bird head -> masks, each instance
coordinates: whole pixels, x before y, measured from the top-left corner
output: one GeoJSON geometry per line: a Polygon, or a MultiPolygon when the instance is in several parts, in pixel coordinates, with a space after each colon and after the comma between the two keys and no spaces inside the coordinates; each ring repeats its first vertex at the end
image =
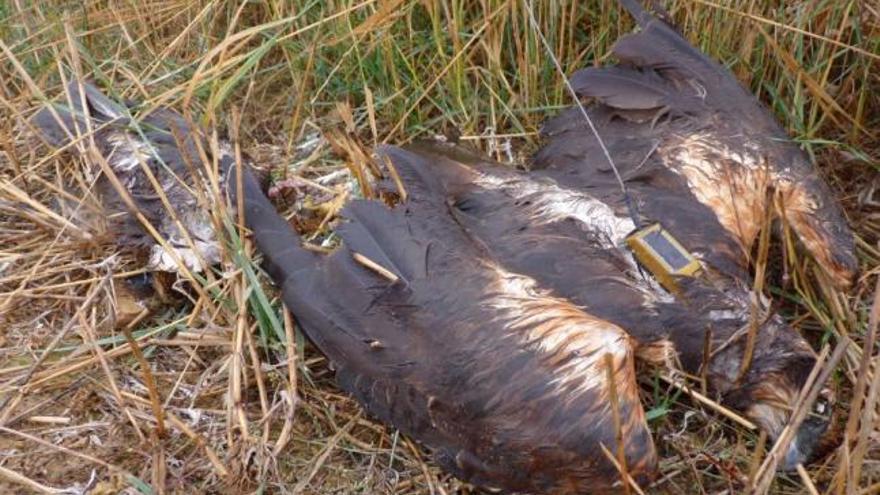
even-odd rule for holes
{"type": "MultiPolygon", "coordinates": [[[[835,395],[830,387],[824,387],[820,394],[788,445],[779,465],[781,471],[792,471],[800,464],[807,464],[823,459],[840,442],[839,409],[836,404],[835,395]]],[[[765,381],[750,388],[749,395],[755,400],[746,410],[746,415],[766,431],[771,441],[775,442],[789,423],[792,415],[792,410],[805,379],[801,372],[805,369],[804,360],[798,363],[792,363],[792,369],[769,375],[765,381]]]]}
{"type": "MultiPolygon", "coordinates": [[[[773,443],[777,440],[789,424],[795,404],[816,362],[816,354],[805,340],[778,316],[771,316],[764,321],[756,332],[752,358],[746,371],[741,370],[746,352],[746,338],[730,339],[748,325],[748,319],[735,318],[724,324],[713,326],[717,333],[712,337],[715,342],[737,341],[715,354],[710,365],[710,373],[726,404],[742,412],[765,432],[773,443]]],[[[781,460],[780,470],[792,470],[799,464],[806,464],[821,459],[840,442],[839,420],[834,391],[825,385],[789,445],[781,460]]]]}
{"type": "Polygon", "coordinates": [[[839,408],[835,407],[834,395],[829,388],[825,388],[822,392],[798,430],[795,437],[790,443],[779,467],[780,471],[794,471],[799,464],[808,464],[819,460],[829,453],[839,442],[838,416],[839,408]]]}

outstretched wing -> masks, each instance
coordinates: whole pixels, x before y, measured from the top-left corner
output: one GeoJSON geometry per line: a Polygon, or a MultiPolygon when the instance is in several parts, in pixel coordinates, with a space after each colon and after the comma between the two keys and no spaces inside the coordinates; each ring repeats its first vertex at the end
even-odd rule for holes
{"type": "Polygon", "coordinates": [[[307,255],[291,232],[285,234],[286,246],[261,240],[265,234],[277,236],[274,223],[265,220],[267,202],[253,181],[246,181],[245,198],[247,220],[265,257],[277,268],[275,276],[283,286],[284,300],[308,336],[334,363],[340,383],[372,413],[430,447],[443,467],[478,484],[516,490],[562,493],[610,490],[620,478],[599,444],[616,453],[615,417],[620,419],[629,473],[641,479],[655,469],[655,454],[639,400],[630,338],[617,326],[584,312],[566,301],[545,295],[534,280],[501,268],[462,229],[442,202],[408,202],[392,210],[375,201],[352,201],[343,212],[347,222],[339,230],[344,246],[331,256],[307,255]],[[392,278],[356,261],[355,252],[383,266],[392,278]]]}
{"type": "MultiPolygon", "coordinates": [[[[642,30],[619,40],[612,51],[621,62],[615,66],[585,69],[572,76],[571,83],[578,95],[595,99],[588,111],[638,205],[640,213],[649,220],[662,222],[686,247],[699,254],[716,268],[734,275],[736,266],[745,267],[767,207],[771,207],[770,190],[782,196],[785,216],[805,246],[840,286],[848,285],[856,270],[853,236],[834,197],[804,153],[793,143],[769,112],[735,80],[728,71],[699,52],[668,25],[642,10],[634,0],[622,2],[638,20],[642,30]]],[[[549,143],[535,155],[534,166],[564,184],[621,202],[618,187],[600,147],[579,110],[569,110],[547,123],[544,130],[549,143]]]]}

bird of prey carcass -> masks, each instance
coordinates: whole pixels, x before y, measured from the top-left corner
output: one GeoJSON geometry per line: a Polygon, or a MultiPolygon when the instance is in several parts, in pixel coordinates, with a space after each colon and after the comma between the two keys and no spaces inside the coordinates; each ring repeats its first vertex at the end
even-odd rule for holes
{"type": "MultiPolygon", "coordinates": [[[[775,436],[786,426],[790,406],[816,359],[811,347],[776,314],[762,317],[749,368],[743,371],[744,331],[751,323],[748,259],[771,189],[783,199],[785,218],[839,286],[846,287],[855,270],[851,236],[840,211],[816,171],[765,110],[728,73],[687,44],[671,27],[650,17],[633,2],[621,0],[638,19],[642,31],[621,40],[614,49],[621,65],[582,71],[571,81],[578,92],[595,100],[587,109],[623,178],[638,218],[630,218],[627,201],[577,107],[547,123],[548,144],[534,157],[535,170],[527,174],[500,167],[466,151],[438,145],[380,148],[403,178],[408,198],[393,208],[376,201],[352,201],[345,210],[339,232],[344,246],[331,255],[309,251],[267,200],[252,173],[245,169],[241,191],[245,216],[269,272],[305,333],[334,365],[340,385],[374,415],[429,447],[442,467],[476,484],[509,490],[561,494],[618,491],[623,476],[642,483],[656,472],[656,454],[638,396],[634,360],[673,361],[692,374],[704,373],[713,392],[775,436]],[[622,241],[646,222],[659,222],[701,261],[705,277],[679,280],[680,293],[671,294],[639,268],[622,241]]],[[[174,191],[175,177],[190,173],[184,184],[197,184],[186,164],[199,153],[193,131],[172,111],[160,110],[146,130],[91,87],[71,89],[72,100],[87,103],[71,112],[39,117],[36,121],[53,142],[64,143],[78,134],[69,130],[94,126],[94,140],[125,187],[156,175],[174,191]]],[[[161,198],[136,190],[131,199],[171,243],[174,253],[151,247],[151,262],[160,265],[165,256],[213,262],[196,241],[215,242],[214,233],[185,237],[209,222],[168,221],[148,214],[161,198]]],[[[806,420],[785,457],[785,468],[807,461],[834,439],[827,416],[806,420]]],[[[181,187],[181,201],[197,212],[194,188],[181,187]]],[[[220,172],[231,166],[231,158],[221,150],[220,172]]]]}

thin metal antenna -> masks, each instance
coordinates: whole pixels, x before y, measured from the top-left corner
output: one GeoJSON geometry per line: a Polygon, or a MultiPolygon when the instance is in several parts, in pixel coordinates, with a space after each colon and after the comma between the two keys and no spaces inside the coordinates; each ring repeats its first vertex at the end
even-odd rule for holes
{"type": "Polygon", "coordinates": [[[623,194],[625,202],[634,223],[638,227],[641,223],[634,205],[632,202],[625,184],[605,144],[593,122],[569,81],[560,63],[554,53],[552,48],[542,32],[535,16],[531,0],[523,0],[526,6],[528,13],[530,22],[534,30],[540,39],[556,69],[561,76],[566,87],[600,146],[604,156],[611,167],[616,179],[623,194]]]}

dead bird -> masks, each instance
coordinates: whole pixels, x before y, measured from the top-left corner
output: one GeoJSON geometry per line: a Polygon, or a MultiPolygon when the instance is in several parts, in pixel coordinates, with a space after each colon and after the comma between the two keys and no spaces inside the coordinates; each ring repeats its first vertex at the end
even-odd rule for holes
{"type": "MultiPolygon", "coordinates": [[[[619,40],[614,49],[621,65],[587,69],[573,76],[574,90],[595,100],[586,108],[626,185],[625,195],[579,107],[566,111],[545,125],[548,143],[536,153],[531,173],[514,172],[455,145],[419,143],[402,150],[391,147],[381,150],[403,179],[409,202],[445,200],[457,222],[507,269],[532,277],[543,287],[623,329],[635,339],[637,356],[652,361],[671,359],[692,375],[705,377],[712,391],[727,405],[743,412],[776,439],[788,422],[789,411],[817,358],[809,344],[777,315],[765,309],[753,313],[749,255],[775,193],[783,206],[782,216],[800,236],[803,244],[839,287],[847,287],[856,271],[853,236],[835,199],[803,152],[790,142],[772,116],[722,68],[692,47],[666,23],[650,16],[635,2],[621,1],[637,19],[642,31],[619,40]],[[701,261],[704,277],[679,279],[681,294],[670,294],[638,265],[623,240],[640,226],[658,221],[701,261]],[[758,328],[751,357],[747,358],[747,332],[754,323],[758,328]]],[[[835,394],[827,387],[787,452],[781,468],[790,469],[826,454],[839,440],[838,420],[832,416],[835,394]]]]}
{"type": "MultiPolygon", "coordinates": [[[[576,283],[569,300],[547,291],[563,290],[532,275],[510,268],[490,243],[486,243],[462,213],[478,218],[479,209],[432,199],[428,194],[390,210],[378,203],[354,202],[346,212],[349,222],[340,229],[346,247],[329,257],[304,250],[289,226],[272,210],[251,178],[247,178],[245,193],[248,223],[269,262],[269,271],[283,289],[285,300],[308,335],[337,366],[339,382],[371,412],[432,448],[441,465],[463,478],[483,485],[550,493],[614,490],[621,476],[599,447],[603,444],[614,457],[617,429],[624,447],[624,470],[641,482],[652,475],[657,461],[634,385],[633,355],[651,347],[638,343],[639,321],[651,315],[625,305],[616,310],[627,317],[629,329],[575,304],[576,283]]],[[[714,215],[722,249],[716,260],[712,234],[702,231],[680,236],[708,264],[713,258],[725,274],[742,276],[749,230],[731,231],[705,195],[692,194],[678,211],[685,215],[696,205],[714,215]]],[[[766,393],[777,399],[780,390],[795,390],[800,371],[815,359],[803,340],[776,320],[761,330],[771,357],[791,353],[792,360],[775,360],[786,368],[762,368],[763,378],[784,374],[766,393]]],[[[567,270],[568,278],[576,269],[607,264],[615,269],[581,277],[579,285],[629,277],[633,266],[628,258],[606,253],[607,260],[586,249],[567,270]]],[[[728,314],[744,307],[723,293],[719,296],[728,306],[673,309],[656,320],[675,324],[679,335],[694,335],[701,344],[705,329],[681,322],[692,312],[737,321],[728,314]]],[[[543,224],[531,231],[539,235],[521,244],[534,259],[554,257],[554,235],[574,245],[581,240],[543,224]]],[[[671,111],[651,107],[645,114],[629,113],[632,122],[660,126],[674,117],[671,111]]],[[[552,164],[549,151],[543,174],[565,188],[566,168],[552,164]]],[[[718,376],[728,376],[741,365],[734,352],[719,351],[718,362],[727,363],[718,376]]],[[[761,424],[773,431],[774,421],[785,422],[784,406],[755,416],[769,419],[761,424]]],[[[607,190],[596,197],[617,216],[623,201],[607,190]]],[[[643,215],[666,211],[634,189],[643,215]]],[[[664,294],[644,279],[637,288],[664,303],[664,294]]],[[[790,460],[797,463],[812,446],[797,443],[790,460]]],[[[513,206],[530,208],[538,198],[513,197],[513,206]]],[[[754,384],[742,398],[766,403],[754,384]]],[[[693,183],[674,180],[682,174],[666,167],[676,174],[661,177],[689,190],[693,183]]],[[[686,292],[703,305],[709,298],[697,287],[686,292]]],[[[684,347],[676,350],[682,362],[698,363],[684,347]]],[[[573,182],[575,192],[595,186],[573,182]]],[[[431,176],[416,178],[432,189],[431,176]]],[[[642,149],[651,161],[656,150],[642,149]]],[[[587,132],[576,124],[566,131],[587,132]]],[[[552,214],[556,203],[542,204],[552,214]]],[[[640,161],[632,169],[640,172],[645,165],[640,161]]],[[[627,181],[640,178],[631,170],[627,181]]],[[[559,269],[547,279],[563,275],[559,269]]],[[[623,118],[616,114],[608,122],[623,118]]]]}
{"type": "MultiPolygon", "coordinates": [[[[575,493],[618,489],[619,471],[598,445],[605,445],[610,456],[625,464],[627,473],[641,483],[656,471],[656,456],[638,396],[632,340],[621,328],[580,310],[566,300],[545,295],[532,279],[501,268],[481,246],[468,242],[467,235],[445,211],[445,205],[423,202],[391,210],[379,202],[354,201],[344,211],[349,221],[338,230],[345,246],[333,255],[320,255],[302,248],[294,231],[271,207],[251,169],[245,171],[245,217],[274,280],[283,288],[284,300],[308,336],[333,363],[339,383],[378,418],[397,427],[432,449],[441,465],[462,478],[482,485],[545,493],[575,493]],[[464,291],[458,282],[470,276],[474,284],[464,291]]],[[[185,125],[172,110],[157,110],[152,120],[133,120],[127,109],[107,99],[94,86],[73,84],[68,90],[75,104],[41,112],[34,121],[51,142],[61,146],[94,140],[98,155],[91,160],[105,159],[110,170],[95,170],[96,189],[124,241],[153,252],[162,248],[134,215],[143,215],[159,234],[171,239],[185,236],[179,229],[200,228],[174,220],[153,187],[154,179],[161,184],[168,201],[178,197],[176,213],[197,208],[202,175],[186,172],[202,133],[185,125]]],[[[231,167],[228,154],[218,157],[221,174],[231,167]]],[[[169,243],[175,249],[188,249],[188,244],[169,243]]],[[[214,241],[214,232],[198,238],[214,241]]]]}

